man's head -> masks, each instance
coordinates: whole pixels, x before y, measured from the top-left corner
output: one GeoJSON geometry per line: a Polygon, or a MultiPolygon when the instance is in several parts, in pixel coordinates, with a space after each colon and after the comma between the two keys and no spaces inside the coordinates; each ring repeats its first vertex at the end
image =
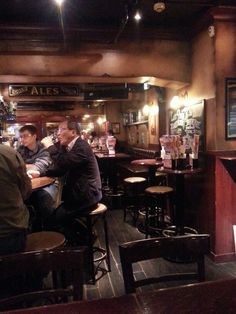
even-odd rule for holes
{"type": "Polygon", "coordinates": [[[36,145],[37,135],[37,128],[33,125],[26,125],[22,127],[21,127],[19,131],[20,135],[21,144],[31,150],[33,150],[34,149],[36,145]]]}
{"type": "Polygon", "coordinates": [[[107,133],[109,137],[110,136],[114,136],[114,133],[112,129],[109,129],[107,133]]]}
{"type": "Polygon", "coordinates": [[[78,136],[80,135],[80,130],[78,122],[67,120],[60,123],[58,129],[58,137],[61,145],[65,145],[66,146],[74,139],[78,136]]]}

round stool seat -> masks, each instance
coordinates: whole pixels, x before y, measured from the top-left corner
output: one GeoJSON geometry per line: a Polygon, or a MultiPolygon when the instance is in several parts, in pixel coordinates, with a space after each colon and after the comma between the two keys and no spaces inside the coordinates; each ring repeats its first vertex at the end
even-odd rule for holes
{"type": "Polygon", "coordinates": [[[135,183],[139,183],[147,181],[147,179],[142,177],[127,177],[129,178],[125,178],[124,181],[124,182],[132,184],[135,183]]]}
{"type": "Polygon", "coordinates": [[[167,177],[167,174],[158,172],[156,172],[155,175],[155,177],[167,177]]]}
{"type": "Polygon", "coordinates": [[[152,186],[150,187],[149,187],[145,189],[145,193],[156,195],[154,194],[167,194],[173,192],[173,188],[166,186],[152,186]]]}
{"type": "Polygon", "coordinates": [[[48,231],[44,231],[40,232],[37,232],[27,235],[26,247],[25,250],[26,252],[31,251],[39,251],[55,249],[60,247],[64,245],[65,241],[65,239],[64,235],[58,232],[48,231]]]}
{"type": "Polygon", "coordinates": [[[103,213],[107,211],[107,206],[101,203],[98,203],[97,208],[93,210],[93,211],[88,214],[90,215],[97,215],[103,213]]]}

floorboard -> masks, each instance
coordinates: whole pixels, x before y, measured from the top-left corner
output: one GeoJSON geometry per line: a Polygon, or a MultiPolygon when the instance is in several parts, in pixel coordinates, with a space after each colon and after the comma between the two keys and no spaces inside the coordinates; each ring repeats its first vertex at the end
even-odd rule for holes
{"type": "MultiPolygon", "coordinates": [[[[107,217],[109,232],[109,238],[111,254],[111,272],[106,274],[94,284],[85,285],[84,299],[91,300],[102,298],[108,298],[122,295],[125,293],[124,288],[120,262],[119,256],[118,245],[125,242],[134,240],[143,239],[144,235],[137,230],[132,224],[132,219],[128,214],[126,223],[123,220],[123,210],[108,210],[107,217]]],[[[188,270],[191,271],[194,267],[192,263],[187,264],[173,263],[160,259],[158,262],[153,260],[145,262],[139,263],[135,266],[135,276],[138,278],[144,278],[153,272],[157,274],[174,271],[173,272],[184,270],[188,270]]],[[[206,280],[215,280],[224,278],[235,277],[236,275],[236,266],[235,262],[223,263],[214,263],[213,261],[206,257],[206,280]]],[[[179,282],[170,282],[166,283],[160,283],[154,286],[139,288],[142,291],[153,289],[179,285],[179,282]]],[[[104,246],[102,225],[99,221],[96,226],[96,232],[98,236],[99,244],[100,245],[104,246]]]]}

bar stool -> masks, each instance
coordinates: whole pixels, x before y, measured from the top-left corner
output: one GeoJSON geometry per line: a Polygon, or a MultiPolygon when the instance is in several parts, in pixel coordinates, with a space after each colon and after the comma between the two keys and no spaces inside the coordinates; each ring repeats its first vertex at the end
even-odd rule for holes
{"type": "Polygon", "coordinates": [[[169,223],[167,219],[167,212],[169,205],[170,196],[171,196],[173,192],[173,188],[166,186],[152,186],[145,189],[146,201],[146,206],[145,211],[141,212],[142,215],[145,215],[145,229],[144,227],[146,238],[150,235],[156,236],[157,235],[162,235],[162,232],[169,223]]]}
{"type": "Polygon", "coordinates": [[[107,206],[99,202],[96,208],[90,212],[80,212],[78,216],[75,218],[75,222],[81,223],[81,220],[85,224],[88,231],[88,239],[86,244],[88,247],[89,273],[90,272],[92,279],[92,283],[95,284],[96,280],[100,279],[103,275],[105,270],[106,273],[111,271],[109,242],[106,218],[107,206]],[[104,237],[105,243],[105,249],[94,245],[94,235],[93,228],[100,218],[103,222],[104,237]],[[103,261],[105,261],[108,269],[101,268],[100,266],[103,261]],[[96,279],[96,275],[98,271],[102,271],[102,275],[96,279]]]}
{"type": "Polygon", "coordinates": [[[167,186],[168,186],[168,175],[164,173],[157,172],[156,171],[155,176],[156,185],[167,186]]]}
{"type": "Polygon", "coordinates": [[[51,250],[56,249],[65,245],[66,241],[65,236],[62,234],[58,232],[50,231],[40,231],[42,232],[38,232],[32,233],[27,235],[26,245],[25,252],[34,251],[38,251],[51,250]]]}
{"type": "Polygon", "coordinates": [[[136,226],[139,214],[139,210],[141,209],[144,196],[144,189],[146,188],[147,180],[146,178],[142,177],[129,177],[124,179],[125,197],[126,203],[124,209],[124,221],[126,221],[127,212],[129,212],[131,215],[133,219],[133,224],[136,226]]]}

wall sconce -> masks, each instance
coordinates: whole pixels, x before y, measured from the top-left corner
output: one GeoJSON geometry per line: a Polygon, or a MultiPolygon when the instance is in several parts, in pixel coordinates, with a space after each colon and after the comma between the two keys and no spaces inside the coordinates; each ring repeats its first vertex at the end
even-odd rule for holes
{"type": "Polygon", "coordinates": [[[145,104],[142,110],[144,116],[148,116],[150,111],[150,109],[149,105],[145,104]]]}
{"type": "Polygon", "coordinates": [[[106,122],[106,121],[105,117],[101,118],[103,117],[99,117],[97,120],[97,124],[101,125],[106,122]]]}
{"type": "Polygon", "coordinates": [[[151,116],[157,115],[159,112],[159,106],[157,104],[153,104],[151,107],[150,112],[151,116]]]}
{"type": "Polygon", "coordinates": [[[170,103],[170,107],[173,109],[176,109],[184,106],[188,106],[189,105],[188,92],[186,91],[184,92],[179,95],[175,95],[172,99],[170,103]]]}
{"type": "Polygon", "coordinates": [[[180,101],[183,106],[188,106],[189,105],[188,92],[186,91],[181,94],[180,95],[180,101]]]}
{"type": "Polygon", "coordinates": [[[180,101],[179,96],[175,95],[171,100],[170,103],[170,107],[171,109],[175,109],[179,108],[180,104],[180,101]]]}

